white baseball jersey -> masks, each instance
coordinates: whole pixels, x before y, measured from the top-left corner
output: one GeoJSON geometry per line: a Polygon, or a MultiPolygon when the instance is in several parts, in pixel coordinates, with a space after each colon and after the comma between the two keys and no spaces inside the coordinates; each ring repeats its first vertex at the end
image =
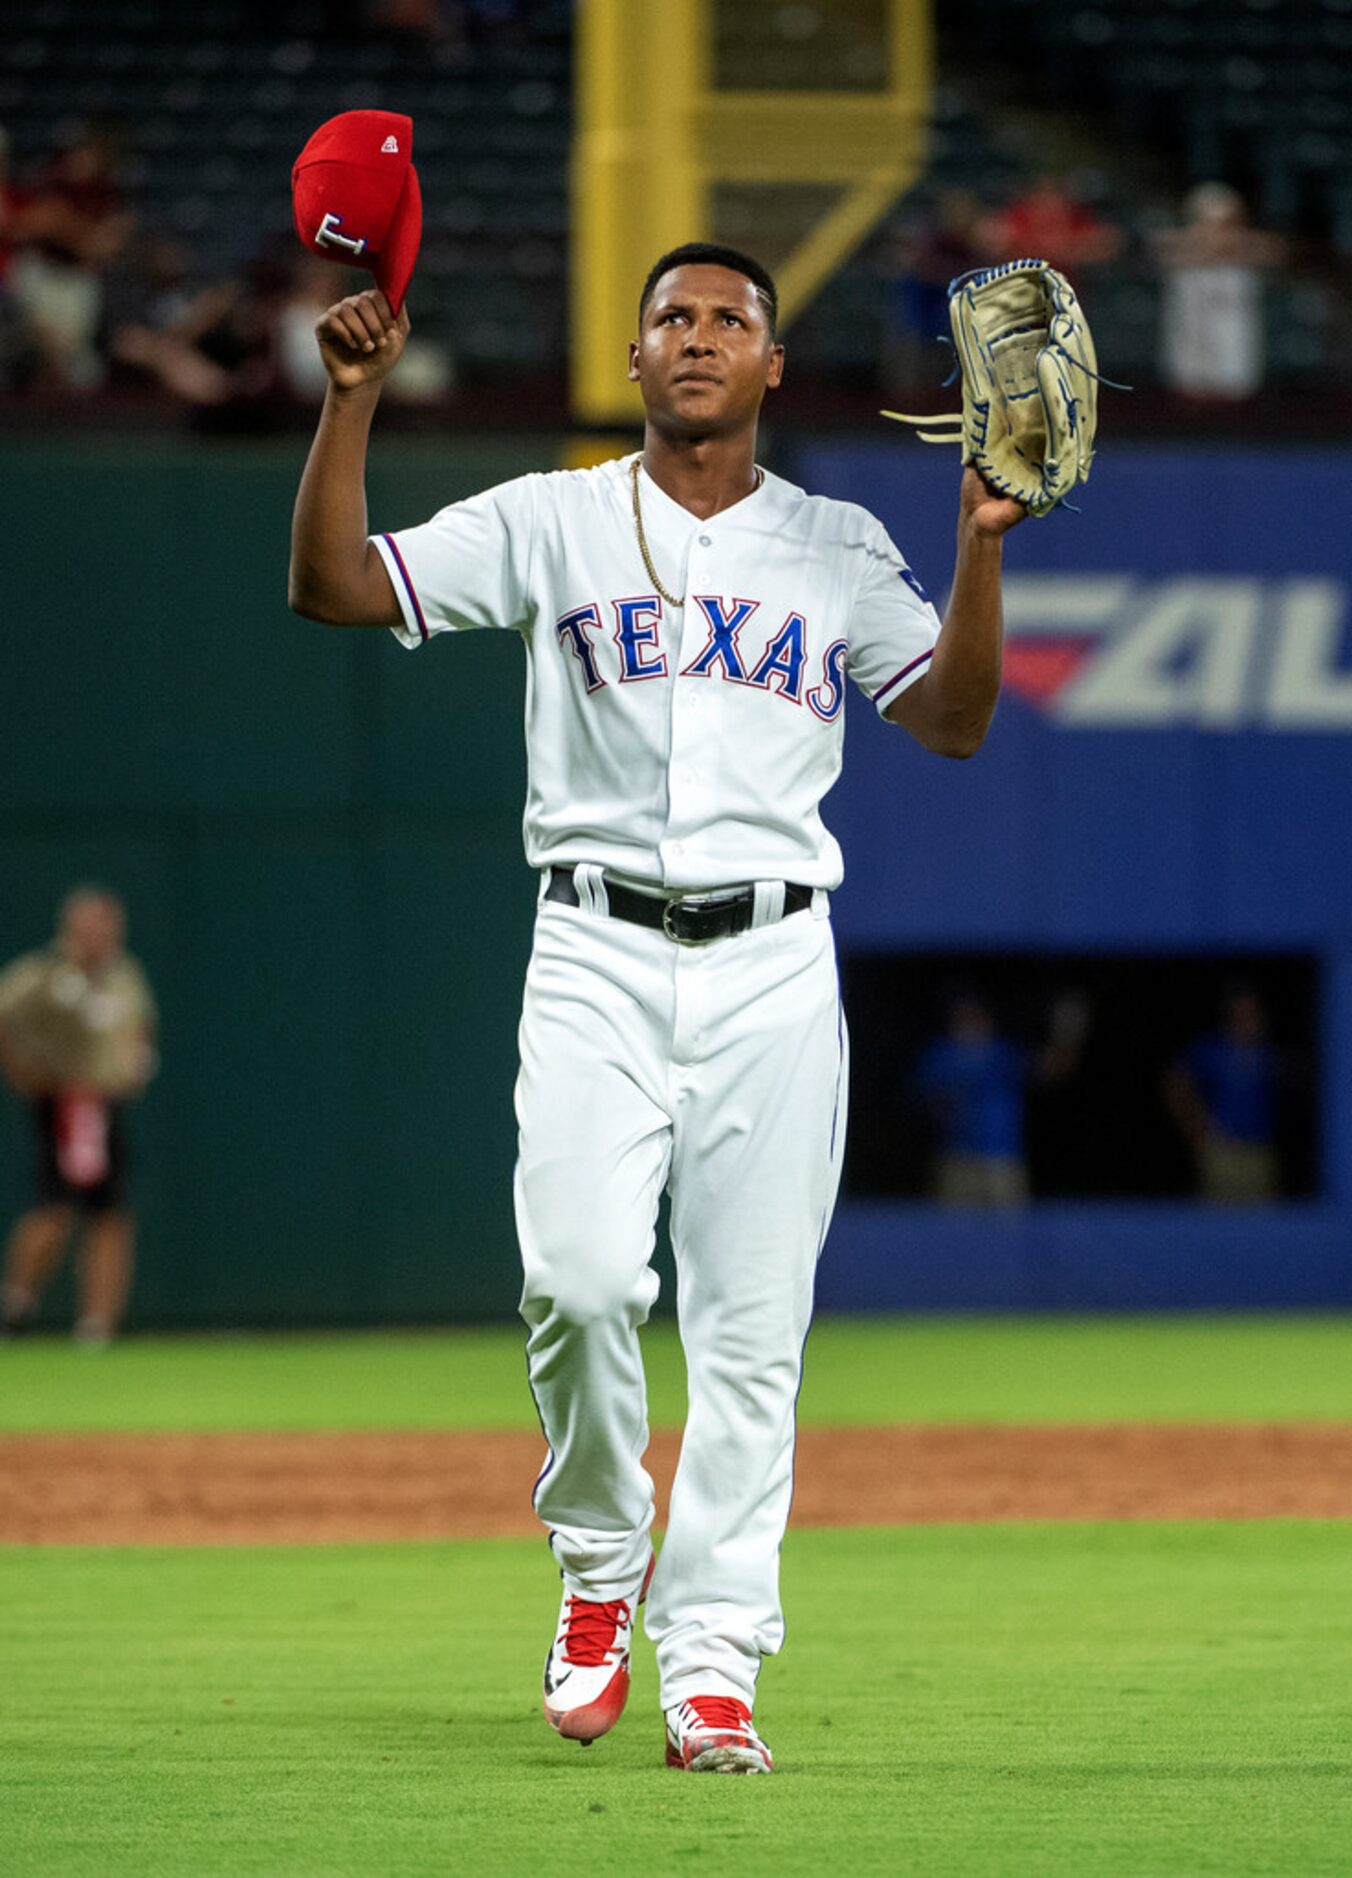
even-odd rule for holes
{"type": "Polygon", "coordinates": [[[739,503],[702,522],[639,471],[646,538],[661,585],[685,598],[681,610],[663,604],[644,566],[633,517],[629,456],[590,470],[529,475],[446,508],[425,525],[375,538],[405,615],[398,637],[412,648],[438,632],[490,627],[517,629],[527,646],[526,734],[529,766],[524,845],[532,867],[594,862],[627,878],[680,890],[780,879],[831,889],[842,877],[841,851],[821,820],[819,804],[840,773],[846,675],[883,710],[925,671],[940,627],[933,608],[880,523],[860,507],[810,495],[773,475],[739,503]]]}
{"type": "MultiPolygon", "coordinates": [[[[827,890],[839,883],[842,858],[818,811],[841,766],[846,677],[884,709],[925,670],[939,631],[935,613],[880,524],[860,508],[807,495],[777,478],[703,522],[639,473],[644,525],[657,580],[645,568],[632,509],[631,457],[587,471],[528,476],[446,509],[424,526],[375,539],[401,601],[401,641],[412,647],[441,631],[493,626],[520,630],[528,647],[526,855],[536,869],[573,865],[576,902],[541,896],[519,1034],[517,1212],[530,1383],[551,1450],[534,1499],[565,1581],[564,1631],[573,1599],[634,1609],[652,1557],[653,1484],[643,1465],[646,1405],[638,1331],[658,1292],[651,1257],[659,1195],[667,1189],[691,1402],[666,1535],[646,1605],[665,1709],[702,1695],[752,1701],[761,1659],[781,1646],[778,1558],[792,1492],[794,1411],[816,1267],[834,1202],[844,1142],[848,1047],[825,891],[788,916],[779,880],[827,890]],[[678,945],[662,930],[611,914],[602,871],[654,888],[700,891],[756,883],[752,928],[708,945],[678,945]],[[657,582],[685,603],[663,604],[657,582]]],[[[570,1699],[580,1663],[565,1654],[545,1706],[570,1699]]]]}

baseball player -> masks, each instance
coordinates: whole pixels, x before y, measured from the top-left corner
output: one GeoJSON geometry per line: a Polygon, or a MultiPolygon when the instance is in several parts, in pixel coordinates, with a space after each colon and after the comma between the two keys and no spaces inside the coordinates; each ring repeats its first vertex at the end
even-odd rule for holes
{"type": "Polygon", "coordinates": [[[520,1033],[516,1197],[530,1381],[550,1450],[534,1496],[564,1583],[561,1614],[544,1673],[544,1712],[562,1736],[589,1743],[616,1723],[628,1695],[631,1629],[644,1596],[660,1673],[669,1765],[694,1771],[765,1772],[773,1763],[751,1713],[759,1665],[783,1640],[777,1561],[792,1494],[795,1405],[817,1261],[834,1203],[843,1146],[847,1061],[827,900],[843,869],[818,807],[840,770],[847,679],[930,750],[967,757],[982,743],[999,690],[1001,537],[1025,512],[967,471],[960,490],[956,571],[944,625],[882,526],[862,508],[807,495],[756,465],[757,414],[784,371],[773,280],[755,260],[724,247],[693,243],[661,257],[645,282],[628,367],[646,406],[643,450],[591,470],[530,475],[446,508],[421,527],[368,536],[363,461],[382,380],[397,363],[410,323],[376,288],[332,306],[316,330],[331,382],[295,510],[290,595],[294,610],[327,623],[388,626],[411,649],[440,634],[492,627],[520,633],[527,648],[525,847],[541,888],[520,1033]],[[654,1222],[661,1190],[668,1189],[690,1407],[661,1557],[654,1561],[645,1396],[638,1332],[655,1301],[654,1222]]]}

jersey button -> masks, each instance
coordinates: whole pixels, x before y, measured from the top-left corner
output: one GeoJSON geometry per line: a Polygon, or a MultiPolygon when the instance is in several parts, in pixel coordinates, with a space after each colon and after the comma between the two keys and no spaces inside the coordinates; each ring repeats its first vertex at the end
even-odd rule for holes
{"type": "Polygon", "coordinates": [[[699,545],[706,548],[712,545],[711,537],[706,534],[699,537],[699,545]]]}

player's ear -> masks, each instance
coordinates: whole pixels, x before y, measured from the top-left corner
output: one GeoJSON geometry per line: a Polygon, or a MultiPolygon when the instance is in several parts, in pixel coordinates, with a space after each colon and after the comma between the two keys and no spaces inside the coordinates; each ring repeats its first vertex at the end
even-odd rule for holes
{"type": "Polygon", "coordinates": [[[627,376],[629,380],[637,382],[640,376],[638,364],[639,354],[639,341],[630,341],[629,346],[629,358],[627,376]]]}
{"type": "Polygon", "coordinates": [[[785,350],[782,344],[775,343],[771,348],[766,382],[768,388],[777,387],[782,380],[785,360],[785,350]]]}

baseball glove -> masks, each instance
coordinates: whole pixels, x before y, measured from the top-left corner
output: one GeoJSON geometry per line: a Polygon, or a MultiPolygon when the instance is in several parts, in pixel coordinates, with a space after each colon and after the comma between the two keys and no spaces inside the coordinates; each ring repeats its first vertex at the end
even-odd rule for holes
{"type": "Polygon", "coordinates": [[[949,286],[949,311],[963,400],[962,413],[923,418],[887,411],[881,415],[917,426],[924,442],[961,442],[964,464],[973,464],[993,491],[1018,499],[1033,516],[1044,516],[1090,475],[1097,421],[1097,362],[1092,338],[1078,299],[1064,275],[1044,261],[1028,257],[956,278],[949,286]]]}

